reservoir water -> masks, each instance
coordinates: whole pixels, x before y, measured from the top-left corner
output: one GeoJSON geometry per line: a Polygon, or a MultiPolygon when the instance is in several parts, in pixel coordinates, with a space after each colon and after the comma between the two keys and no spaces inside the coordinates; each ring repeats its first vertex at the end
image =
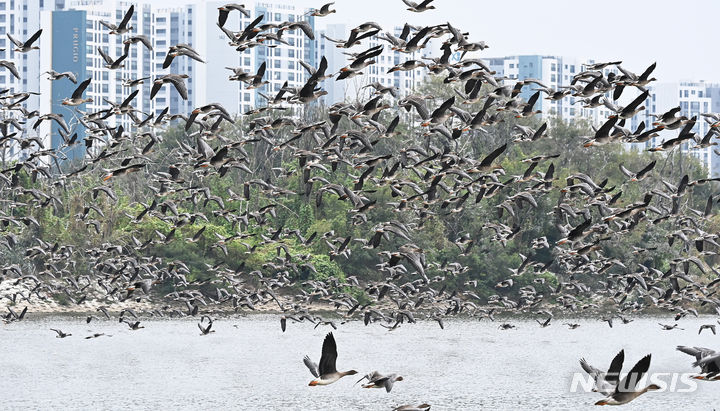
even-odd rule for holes
{"type": "MultiPolygon", "coordinates": [[[[574,373],[582,372],[578,360],[584,356],[592,365],[605,370],[618,350],[625,349],[625,372],[646,354],[653,354],[650,370],[670,385],[673,379],[656,373],[693,373],[692,358],[675,350],[676,345],[701,346],[720,350],[720,338],[707,330],[698,336],[699,325],[717,321],[713,318],[685,319],[678,324],[686,330],[662,331],[655,318],[638,319],[627,325],[617,324],[612,328],[596,319],[573,320],[582,326],[572,331],[558,318],[546,329],[531,320],[508,320],[518,328],[504,331],[497,328],[501,321],[449,320],[442,331],[434,321],[406,324],[393,331],[356,322],[344,324],[334,332],[338,347],[338,370],[356,369],[359,373],[324,387],[308,387],[313,378],[301,360],[306,354],[318,362],[323,339],[331,327],[289,322],[287,332],[281,332],[278,316],[257,315],[245,317],[219,318],[214,324],[215,333],[201,337],[196,319],[141,321],[145,328],[135,331],[115,321],[94,321],[86,325],[84,318],[58,317],[38,317],[0,326],[0,388],[2,409],[166,410],[175,409],[314,410],[390,410],[402,404],[432,404],[432,410],[522,410],[531,409],[568,410],[599,409],[593,404],[602,398],[597,392],[570,392],[574,373]],[[391,393],[352,385],[363,375],[374,370],[402,375],[405,380],[396,383],[391,393]],[[74,335],[61,340],[48,328],[57,328],[74,335]],[[112,335],[91,339],[84,339],[95,332],[112,335]]],[[[631,410],[710,410],[720,405],[720,382],[698,382],[694,392],[649,392],[623,408],[631,410]]],[[[688,387],[677,381],[675,391],[688,387]]]]}

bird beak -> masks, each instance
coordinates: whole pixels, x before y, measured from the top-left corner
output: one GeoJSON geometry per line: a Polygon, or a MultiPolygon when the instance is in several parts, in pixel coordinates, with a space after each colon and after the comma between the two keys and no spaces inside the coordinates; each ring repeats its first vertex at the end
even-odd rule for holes
{"type": "Polygon", "coordinates": [[[583,147],[591,147],[593,144],[593,142],[588,142],[584,144],[583,147]]]}
{"type": "Polygon", "coordinates": [[[316,386],[318,384],[317,380],[315,380],[311,381],[308,385],[309,386],[316,386]]]}
{"type": "Polygon", "coordinates": [[[109,180],[112,176],[112,174],[110,174],[106,176],[103,179],[103,181],[105,181],[109,180]]]}
{"type": "Polygon", "coordinates": [[[601,400],[597,402],[596,401],[595,405],[607,405],[607,402],[605,400],[601,400]]]}

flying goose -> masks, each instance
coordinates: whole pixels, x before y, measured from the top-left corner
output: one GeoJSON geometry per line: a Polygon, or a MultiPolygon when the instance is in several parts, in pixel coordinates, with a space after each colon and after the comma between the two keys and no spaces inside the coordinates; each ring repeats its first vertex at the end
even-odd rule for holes
{"type": "Polygon", "coordinates": [[[69,333],[65,333],[61,330],[57,329],[49,329],[56,332],[57,334],[56,338],[64,338],[68,337],[73,335],[69,333]]]}
{"type": "Polygon", "coordinates": [[[330,8],[334,3],[335,2],[331,2],[326,4],[325,4],[319,9],[313,9],[309,11],[309,15],[317,17],[323,17],[327,16],[332,13],[336,13],[336,10],[330,8]]]}
{"type": "Polygon", "coordinates": [[[234,4],[226,4],[218,8],[219,13],[218,18],[218,25],[222,28],[225,24],[229,15],[230,11],[234,10],[238,11],[243,14],[246,18],[250,18],[250,13],[243,4],[234,4]]]}
{"type": "Polygon", "coordinates": [[[59,73],[53,70],[49,70],[42,74],[48,74],[48,79],[51,80],[58,80],[64,78],[65,78],[69,79],[72,83],[77,84],[77,80],[75,74],[72,72],[68,71],[61,73],[59,73]]]}
{"type": "Polygon", "coordinates": [[[131,5],[124,16],[121,22],[117,25],[100,20],[99,23],[104,26],[110,30],[109,34],[115,34],[119,35],[127,33],[131,31],[133,27],[128,25],[128,24],[134,13],[134,5],[131,5]]]}
{"type": "Polygon", "coordinates": [[[304,357],[303,361],[310,371],[316,378],[309,383],[308,386],[327,385],[332,384],[344,376],[357,374],[357,371],[353,370],[342,372],[338,372],[336,368],[337,351],[336,344],[333,334],[330,332],[325,337],[322,348],[322,353],[319,365],[315,363],[307,356],[304,357]]]}
{"type": "Polygon", "coordinates": [[[418,13],[433,9],[436,7],[428,4],[435,0],[425,0],[420,3],[418,3],[408,0],[401,0],[408,6],[407,10],[418,13]]]}
{"type": "Polygon", "coordinates": [[[608,397],[595,403],[595,405],[622,405],[630,402],[646,392],[660,389],[660,387],[654,384],[649,385],[639,391],[636,387],[638,383],[649,368],[651,360],[651,355],[647,355],[635,364],[626,377],[622,379],[608,397]]]}
{"type": "Polygon", "coordinates": [[[70,98],[65,98],[62,102],[63,105],[73,106],[77,106],[87,102],[91,102],[94,100],[90,97],[86,98],[81,97],[92,80],[92,77],[89,77],[81,83],[75,90],[70,98]]]}
{"type": "Polygon", "coordinates": [[[695,379],[713,381],[720,380],[720,359],[717,352],[711,349],[700,347],[677,346],[676,350],[695,357],[696,361],[692,366],[699,366],[701,369],[701,374],[691,377],[695,379]]]}
{"type": "Polygon", "coordinates": [[[357,383],[367,378],[368,382],[362,385],[363,388],[385,388],[388,394],[392,389],[394,382],[403,380],[403,377],[396,374],[383,375],[377,371],[373,371],[373,372],[366,375],[361,378],[357,383]]]}
{"type": "Polygon", "coordinates": [[[37,41],[42,33],[42,28],[35,33],[27,40],[25,42],[21,42],[13,37],[7,32],[7,36],[13,44],[17,47],[14,51],[25,53],[31,50],[38,49],[40,48],[37,46],[33,46],[32,44],[37,41]]]}

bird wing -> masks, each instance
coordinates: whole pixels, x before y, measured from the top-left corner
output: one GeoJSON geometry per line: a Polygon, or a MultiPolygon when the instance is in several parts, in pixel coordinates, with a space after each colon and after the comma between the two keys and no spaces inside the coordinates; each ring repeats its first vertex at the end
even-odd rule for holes
{"type": "Polygon", "coordinates": [[[609,135],[610,131],[618,120],[618,117],[612,117],[601,126],[597,131],[595,135],[596,139],[598,137],[603,137],[609,135]]]}
{"type": "Polygon", "coordinates": [[[10,61],[3,60],[1,61],[0,62],[0,66],[6,67],[17,79],[21,79],[18,71],[17,68],[14,63],[10,61]]]}
{"type": "Polygon", "coordinates": [[[319,378],[320,376],[317,364],[313,362],[312,361],[308,356],[305,356],[303,360],[304,363],[314,377],[319,378]]]}
{"type": "Polygon", "coordinates": [[[222,28],[226,22],[229,15],[229,10],[223,9],[219,9],[218,21],[218,25],[222,28]]]}
{"type": "Polygon", "coordinates": [[[111,30],[113,30],[117,27],[113,25],[113,24],[105,22],[106,21],[100,20],[99,23],[105,27],[111,30]]]}
{"type": "Polygon", "coordinates": [[[602,373],[603,372],[596,368],[591,365],[583,358],[580,359],[580,364],[584,371],[588,374],[596,380],[598,376],[602,374],[602,373]]]}
{"type": "Polygon", "coordinates": [[[77,84],[77,79],[74,73],[68,71],[68,72],[61,73],[66,76],[72,83],[77,84]]]}
{"type": "Polygon", "coordinates": [[[153,99],[154,97],[161,88],[162,87],[162,83],[153,83],[153,87],[152,87],[150,95],[150,99],[153,99]]]}
{"type": "Polygon", "coordinates": [[[98,47],[97,49],[99,53],[105,62],[110,65],[111,64],[114,62],[112,58],[107,54],[103,51],[101,47],[98,47]]]}
{"type": "Polygon", "coordinates": [[[129,106],[132,101],[137,95],[139,91],[137,89],[132,93],[122,102],[120,106],[123,107],[125,107],[129,106]]]}
{"type": "Polygon", "coordinates": [[[131,5],[120,24],[119,24],[118,28],[125,28],[132,17],[134,13],[134,5],[131,5]]]}
{"type": "Polygon", "coordinates": [[[617,386],[615,392],[618,393],[626,393],[634,390],[640,380],[649,368],[651,360],[651,355],[647,355],[637,362],[630,371],[617,386]]]}
{"type": "Polygon", "coordinates": [[[686,354],[693,356],[698,360],[711,353],[714,354],[714,351],[706,348],[698,347],[677,346],[675,349],[686,354]]]}
{"type": "Polygon", "coordinates": [[[259,68],[256,74],[256,78],[258,79],[262,79],[266,70],[266,62],[263,62],[259,68]]]}
{"type": "Polygon", "coordinates": [[[649,172],[650,171],[654,168],[656,164],[656,160],[654,160],[640,171],[636,174],[641,175],[643,175],[649,172]]]}
{"type": "Polygon", "coordinates": [[[507,144],[503,145],[492,152],[482,160],[480,165],[481,167],[485,167],[490,166],[495,159],[506,150],[507,146],[507,144]]]}
{"type": "Polygon", "coordinates": [[[646,80],[655,68],[656,66],[656,62],[655,62],[649,66],[640,76],[638,80],[641,81],[646,80]]]}
{"type": "Polygon", "coordinates": [[[621,350],[614,358],[611,363],[605,376],[606,380],[614,384],[618,383],[620,375],[624,361],[624,350],[621,350]]]}
{"type": "MultiPolygon", "coordinates": [[[[311,76],[316,72],[314,68],[304,61],[300,60],[298,60],[298,62],[311,76]]],[[[325,59],[325,56],[323,56],[323,59],[325,59]]]]}
{"type": "Polygon", "coordinates": [[[36,32],[25,42],[25,46],[29,46],[36,41],[37,41],[42,33],[43,30],[41,29],[36,32]]]}
{"type": "Polygon", "coordinates": [[[173,54],[169,53],[167,53],[164,60],[163,65],[163,69],[168,68],[171,64],[175,56],[173,54]]]}
{"type": "Polygon", "coordinates": [[[622,165],[624,164],[619,164],[619,168],[622,173],[629,178],[634,178],[635,176],[636,175],[622,165]]]}
{"type": "Polygon", "coordinates": [[[427,26],[422,29],[415,34],[411,40],[407,42],[406,47],[413,47],[417,45],[428,33],[429,32],[431,27],[427,26]]]}
{"type": "Polygon", "coordinates": [[[629,104],[625,108],[625,110],[634,110],[647,99],[649,95],[649,91],[646,91],[637,97],[629,104]]]}
{"type": "Polygon", "coordinates": [[[80,84],[75,90],[72,95],[73,100],[74,99],[78,99],[83,97],[82,96],[84,92],[92,80],[92,77],[89,77],[81,83],[80,84]]]}
{"type": "Polygon", "coordinates": [[[683,128],[679,134],[679,137],[683,137],[685,136],[692,135],[692,130],[695,125],[697,118],[697,116],[693,116],[691,119],[686,122],[683,128]]]}
{"type": "Polygon", "coordinates": [[[14,38],[8,33],[7,36],[13,44],[14,43],[17,47],[21,47],[22,45],[22,43],[18,40],[14,38]]]}
{"type": "Polygon", "coordinates": [[[304,21],[297,25],[299,25],[299,27],[310,40],[314,40],[315,38],[312,28],[307,22],[304,21]]]}
{"type": "Polygon", "coordinates": [[[174,76],[169,78],[169,80],[173,85],[184,100],[188,100],[188,92],[184,82],[182,78],[174,77],[174,76]]]}
{"type": "Polygon", "coordinates": [[[337,352],[336,343],[332,332],[327,334],[323,343],[321,359],[319,365],[318,372],[319,370],[320,375],[324,375],[336,372],[337,371],[336,366],[337,352]]]}
{"type": "Polygon", "coordinates": [[[396,375],[394,374],[393,374],[387,377],[386,377],[383,384],[387,392],[389,393],[392,389],[394,383],[397,379],[396,375]]]}
{"type": "Polygon", "coordinates": [[[532,110],[532,109],[536,102],[539,96],[540,92],[541,91],[538,91],[532,95],[527,102],[527,104],[528,110],[532,110]]]}
{"type": "Polygon", "coordinates": [[[442,115],[454,104],[455,100],[455,96],[452,96],[441,104],[441,106],[433,112],[433,116],[440,116],[442,115]]]}

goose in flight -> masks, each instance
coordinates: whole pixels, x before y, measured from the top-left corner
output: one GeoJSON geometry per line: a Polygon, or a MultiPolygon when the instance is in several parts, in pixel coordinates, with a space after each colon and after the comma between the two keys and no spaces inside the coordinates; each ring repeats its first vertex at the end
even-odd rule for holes
{"type": "Polygon", "coordinates": [[[701,374],[691,377],[695,379],[714,381],[720,380],[720,358],[719,353],[711,349],[700,347],[677,346],[676,350],[695,357],[696,361],[692,366],[699,366],[701,369],[701,374]]]}
{"type": "Polygon", "coordinates": [[[327,16],[332,13],[336,13],[336,10],[330,8],[334,3],[335,2],[331,2],[326,4],[325,4],[319,9],[313,9],[309,11],[309,15],[317,17],[323,17],[327,16]]]}
{"type": "Polygon", "coordinates": [[[223,28],[227,20],[230,12],[234,10],[238,11],[243,14],[246,18],[250,18],[250,13],[243,4],[226,4],[218,8],[219,13],[218,18],[218,25],[223,28]]]}
{"type": "Polygon", "coordinates": [[[65,333],[61,330],[57,329],[49,329],[52,331],[56,332],[57,334],[56,338],[65,338],[73,335],[69,333],[65,333]]]}
{"type": "Polygon", "coordinates": [[[114,59],[106,53],[105,53],[101,47],[96,48],[106,64],[103,66],[111,70],[120,69],[125,67],[125,65],[121,63],[128,57],[129,53],[129,45],[125,45],[124,53],[116,59],[114,59]]]}
{"type": "Polygon", "coordinates": [[[8,33],[7,36],[10,40],[16,47],[15,51],[25,53],[31,50],[38,49],[40,47],[33,45],[39,38],[42,33],[42,28],[35,33],[27,40],[25,42],[21,42],[13,37],[8,33]]]}
{"type": "Polygon", "coordinates": [[[128,45],[132,44],[141,43],[150,51],[153,51],[153,48],[151,40],[146,36],[144,35],[137,35],[129,37],[123,41],[123,44],[128,45]]]}
{"type": "Polygon", "coordinates": [[[420,3],[417,3],[413,1],[407,0],[401,0],[408,6],[407,10],[418,13],[433,9],[436,7],[428,4],[435,0],[425,0],[420,3]]]}
{"type": "Polygon", "coordinates": [[[128,24],[134,13],[134,6],[132,4],[124,16],[121,22],[117,25],[100,20],[99,23],[104,26],[110,30],[109,34],[115,34],[119,35],[127,33],[131,31],[133,27],[128,25],[128,24]]]}
{"type": "Polygon", "coordinates": [[[698,332],[698,336],[704,329],[708,329],[714,334],[712,335],[716,335],[716,326],[713,324],[703,324],[705,325],[701,325],[698,332]]]}
{"type": "Polygon", "coordinates": [[[651,355],[647,355],[635,364],[626,377],[622,379],[612,392],[606,398],[595,403],[595,405],[622,405],[630,402],[646,392],[660,389],[660,387],[654,384],[649,385],[642,389],[637,389],[637,384],[648,370],[651,362],[651,355]]]}
{"type": "Polygon", "coordinates": [[[58,80],[64,78],[66,78],[72,82],[72,83],[77,84],[77,79],[74,73],[69,71],[63,72],[64,73],[59,73],[53,70],[49,70],[42,74],[48,74],[48,79],[51,80],[58,80]]]}
{"type": "Polygon", "coordinates": [[[94,100],[90,97],[86,98],[81,97],[92,80],[92,77],[90,77],[83,81],[75,90],[70,98],[65,98],[62,102],[63,105],[73,106],[77,106],[87,102],[91,102],[94,100]]]}
{"type": "Polygon", "coordinates": [[[198,323],[198,326],[201,332],[201,335],[207,335],[215,332],[215,330],[211,330],[213,323],[213,322],[210,318],[207,327],[203,327],[201,323],[198,323]]]}
{"type": "Polygon", "coordinates": [[[396,374],[383,375],[377,371],[373,371],[373,372],[366,375],[361,378],[356,384],[365,379],[369,381],[361,386],[364,388],[385,388],[388,394],[392,389],[394,382],[403,380],[403,377],[396,374]]]}
{"type": "Polygon", "coordinates": [[[183,99],[186,100],[188,99],[188,95],[187,88],[183,80],[190,77],[186,74],[166,74],[155,79],[151,90],[150,99],[153,99],[158,92],[159,92],[163,85],[168,83],[172,84],[183,99]]]}
{"type": "Polygon", "coordinates": [[[344,376],[357,374],[357,371],[353,370],[342,372],[338,372],[336,368],[337,350],[336,343],[332,331],[325,336],[322,348],[322,353],[319,365],[315,363],[307,356],[302,360],[316,379],[312,380],[308,385],[310,386],[327,385],[334,383],[344,376]]]}

